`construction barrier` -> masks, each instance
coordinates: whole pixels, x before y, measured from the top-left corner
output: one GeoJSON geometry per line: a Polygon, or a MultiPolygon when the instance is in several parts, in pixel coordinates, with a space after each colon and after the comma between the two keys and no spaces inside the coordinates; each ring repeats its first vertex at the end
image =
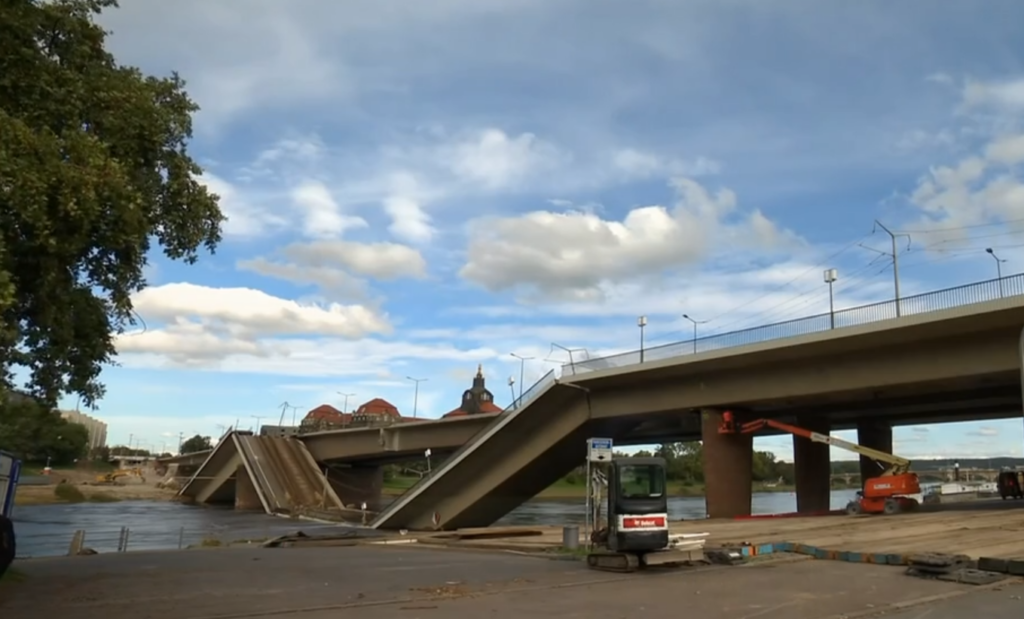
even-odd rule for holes
{"type": "Polygon", "coordinates": [[[789,553],[809,556],[819,559],[883,565],[901,565],[906,566],[911,564],[910,554],[870,553],[832,550],[800,543],[784,542],[750,545],[752,544],[742,545],[733,549],[746,557],[751,557],[779,553],[789,553]]]}

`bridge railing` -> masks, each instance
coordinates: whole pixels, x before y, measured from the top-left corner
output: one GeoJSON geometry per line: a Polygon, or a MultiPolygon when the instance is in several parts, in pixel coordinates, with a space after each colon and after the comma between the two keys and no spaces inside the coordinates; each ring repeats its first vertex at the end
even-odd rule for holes
{"type": "MultiPolygon", "coordinates": [[[[894,300],[876,303],[730,332],[702,337],[643,349],[643,361],[647,362],[782,339],[871,323],[904,316],[915,315],[1009,297],[1024,295],[1024,273],[996,279],[988,280],[901,298],[898,303],[894,300]]],[[[640,349],[628,352],[562,365],[563,376],[640,364],[640,349]]]]}
{"type": "Polygon", "coordinates": [[[445,461],[425,475],[403,493],[403,496],[412,492],[432,478],[441,474],[447,469],[449,463],[454,462],[457,457],[473,446],[476,441],[496,423],[521,408],[526,406],[545,390],[547,386],[555,382],[556,378],[555,370],[551,370],[520,395],[514,402],[504,409],[490,423],[475,434],[454,452],[445,461]]]}

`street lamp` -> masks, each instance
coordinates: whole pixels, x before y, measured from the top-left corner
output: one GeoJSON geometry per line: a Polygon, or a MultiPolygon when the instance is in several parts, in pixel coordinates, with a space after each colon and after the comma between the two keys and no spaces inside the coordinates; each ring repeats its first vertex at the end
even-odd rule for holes
{"type": "Polygon", "coordinates": [[[413,417],[416,418],[418,409],[418,392],[419,384],[429,379],[425,378],[419,379],[408,376],[407,375],[406,379],[415,382],[414,401],[414,406],[413,417]]]}
{"type": "Polygon", "coordinates": [[[692,339],[693,345],[693,353],[696,354],[697,352],[697,334],[698,325],[707,323],[707,320],[702,321],[698,321],[694,319],[687,314],[683,314],[682,317],[685,319],[690,321],[693,325],[693,335],[692,339]]]}
{"type": "Polygon", "coordinates": [[[644,330],[647,324],[647,317],[642,315],[638,317],[637,322],[637,326],[639,327],[640,335],[640,342],[639,359],[640,363],[644,363],[644,330]]]}
{"type": "MultiPolygon", "coordinates": [[[[525,361],[534,359],[534,357],[527,357],[521,356],[513,352],[511,356],[520,360],[520,373],[519,382],[520,386],[519,391],[519,400],[523,399],[522,398],[524,378],[525,361]]],[[[513,393],[513,400],[516,400],[515,393],[513,393]]]]}
{"type": "Polygon", "coordinates": [[[513,376],[509,376],[508,381],[508,386],[509,384],[512,400],[513,408],[518,408],[519,400],[517,400],[514,386],[515,384],[515,379],[513,376]]]}
{"type": "Polygon", "coordinates": [[[834,303],[833,284],[838,278],[838,270],[833,268],[831,269],[826,269],[823,274],[824,282],[828,284],[829,289],[830,309],[830,328],[835,329],[834,310],[834,303]]]}
{"type": "Polygon", "coordinates": [[[343,412],[348,413],[348,401],[349,397],[356,395],[355,393],[349,393],[335,392],[344,398],[343,412]]]}
{"type": "Polygon", "coordinates": [[[986,248],[986,252],[993,257],[996,263],[997,269],[997,276],[998,280],[1000,297],[1004,296],[1003,295],[1003,285],[1001,271],[1001,264],[1007,261],[1004,259],[1000,259],[994,252],[993,248],[986,248]]]}

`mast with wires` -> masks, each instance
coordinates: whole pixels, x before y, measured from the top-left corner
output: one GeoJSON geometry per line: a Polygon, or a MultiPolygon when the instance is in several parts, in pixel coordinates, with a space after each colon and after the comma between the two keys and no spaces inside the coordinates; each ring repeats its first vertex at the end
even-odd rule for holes
{"type": "Polygon", "coordinates": [[[909,234],[895,233],[876,219],[874,223],[873,233],[879,229],[881,229],[891,237],[891,253],[882,251],[862,245],[860,246],[884,255],[889,256],[893,259],[893,269],[895,300],[896,316],[901,317],[900,302],[900,289],[899,278],[898,249],[897,240],[902,237],[906,237],[909,248],[911,238],[909,234]]]}

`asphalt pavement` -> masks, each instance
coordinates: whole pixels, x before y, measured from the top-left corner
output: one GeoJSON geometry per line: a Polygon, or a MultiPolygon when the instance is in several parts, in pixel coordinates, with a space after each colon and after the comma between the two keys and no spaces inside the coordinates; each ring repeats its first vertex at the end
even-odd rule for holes
{"type": "Polygon", "coordinates": [[[354,546],[350,547],[272,549],[251,548],[109,554],[95,556],[30,560],[14,564],[21,577],[0,584],[0,616],[4,619],[38,619],[45,616],[86,619],[324,619],[357,613],[360,619],[428,617],[450,619],[545,617],[594,619],[697,616],[706,619],[851,619],[883,614],[901,619],[959,619],[970,616],[988,619],[1019,619],[1024,611],[1023,586],[1008,583],[993,591],[905,576],[902,568],[810,560],[772,561],[740,567],[662,569],[627,575],[593,572],[577,561],[539,559],[515,554],[424,549],[409,547],[354,546]]]}

